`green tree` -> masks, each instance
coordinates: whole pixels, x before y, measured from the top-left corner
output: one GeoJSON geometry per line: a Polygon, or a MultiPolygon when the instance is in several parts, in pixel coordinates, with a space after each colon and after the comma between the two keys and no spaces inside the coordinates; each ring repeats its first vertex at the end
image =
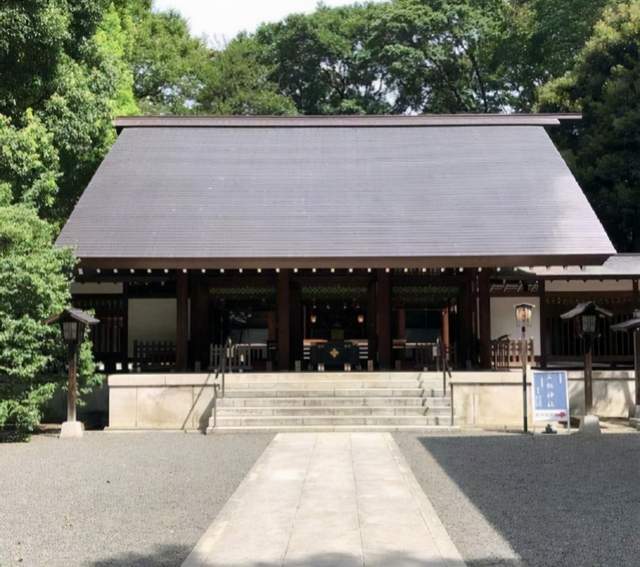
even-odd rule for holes
{"type": "Polygon", "coordinates": [[[58,73],[58,64],[65,54],[77,57],[86,39],[92,35],[101,19],[106,0],[5,0],[0,7],[0,113],[16,116],[23,114],[27,108],[35,108],[51,94],[51,81],[58,73]]]}
{"type": "Polygon", "coordinates": [[[16,203],[29,204],[38,211],[46,211],[53,205],[57,192],[57,180],[59,176],[59,163],[57,151],[53,144],[53,137],[39,118],[34,116],[31,111],[27,111],[21,121],[21,127],[14,126],[9,118],[0,115],[0,203],[4,205],[16,203]]]}
{"type": "Polygon", "coordinates": [[[596,27],[594,34],[577,57],[574,68],[564,76],[549,83],[541,89],[539,111],[559,111],[574,110],[583,112],[583,119],[571,128],[564,129],[558,136],[558,141],[573,171],[619,251],[640,250],[640,118],[640,107],[638,103],[638,86],[640,82],[640,2],[634,0],[609,7],[596,27]]]}
{"type": "Polygon", "coordinates": [[[394,101],[393,112],[497,112],[512,105],[511,91],[505,86],[504,63],[496,54],[509,36],[510,12],[506,3],[501,0],[434,0],[427,2],[416,0],[397,0],[379,12],[373,23],[371,42],[373,55],[388,69],[385,79],[394,101]]]}
{"type": "MultiPolygon", "coordinates": [[[[53,232],[51,225],[39,218],[33,208],[25,205],[0,206],[0,427],[13,426],[21,433],[28,433],[38,424],[43,406],[65,381],[64,367],[59,361],[64,360],[61,337],[58,328],[45,324],[45,320],[63,309],[70,301],[69,287],[74,260],[70,251],[51,247],[53,232]]],[[[86,344],[80,359],[79,374],[82,388],[90,387],[99,381],[86,344]]]]}
{"type": "Polygon", "coordinates": [[[386,101],[385,69],[375,61],[375,56],[369,49],[369,28],[376,6],[355,6],[341,8],[331,8],[321,7],[311,15],[294,14],[280,22],[261,26],[254,36],[258,58],[270,71],[268,78],[279,87],[281,93],[292,99],[300,113],[309,114],[385,112],[391,108],[386,101]]]}
{"type": "Polygon", "coordinates": [[[504,69],[506,80],[515,95],[513,105],[516,110],[531,111],[537,100],[538,90],[543,84],[566,73],[571,67],[576,57],[592,34],[595,23],[599,20],[606,5],[617,0],[514,0],[510,7],[510,32],[506,40],[500,47],[498,56],[506,62],[504,69]]]}
{"type": "Polygon", "coordinates": [[[310,15],[295,14],[277,23],[262,25],[251,38],[256,42],[258,59],[269,71],[268,79],[277,84],[281,93],[294,101],[299,112],[307,114],[343,113],[470,112],[491,112],[532,109],[540,84],[565,73],[589,36],[606,0],[402,0],[393,0],[385,3],[355,5],[338,8],[321,7],[310,15]]]}
{"type": "Polygon", "coordinates": [[[57,75],[51,80],[51,94],[36,111],[53,136],[54,144],[59,154],[61,171],[59,182],[59,191],[52,219],[60,224],[67,218],[83,190],[115,139],[112,120],[116,115],[135,114],[138,109],[133,93],[133,73],[124,59],[130,42],[118,11],[112,8],[106,12],[95,34],[84,43],[81,60],[76,60],[67,55],[60,57],[57,75]]]}
{"type": "Polygon", "coordinates": [[[131,38],[131,46],[127,56],[134,80],[133,88],[136,99],[143,112],[157,114],[166,113],[179,114],[190,113],[201,90],[212,53],[203,40],[191,36],[185,19],[174,11],[156,13],[151,11],[149,2],[136,0],[132,2],[121,2],[121,11],[131,22],[128,32],[131,38]]]}
{"type": "MultiPolygon", "coordinates": [[[[26,432],[37,424],[42,407],[64,380],[62,343],[57,329],[44,324],[45,320],[70,303],[69,287],[74,261],[71,252],[53,248],[54,235],[114,138],[111,120],[116,113],[134,112],[136,107],[132,89],[133,75],[124,57],[130,43],[119,13],[101,0],[9,0],[0,6],[0,426],[12,425],[26,432]]],[[[96,380],[89,343],[85,340],[80,361],[83,389],[94,384],[96,380]]]]}
{"type": "Polygon", "coordinates": [[[295,105],[291,99],[281,94],[275,84],[268,79],[269,68],[258,60],[256,44],[243,35],[231,41],[225,50],[216,53],[203,79],[203,86],[197,98],[197,111],[215,114],[257,115],[262,114],[280,115],[297,113],[295,105]]]}

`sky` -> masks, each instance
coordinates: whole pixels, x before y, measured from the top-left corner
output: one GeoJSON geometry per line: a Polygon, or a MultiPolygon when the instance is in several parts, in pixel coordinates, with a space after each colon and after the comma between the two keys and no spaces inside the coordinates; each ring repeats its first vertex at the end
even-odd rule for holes
{"type": "MultiPolygon", "coordinates": [[[[188,20],[193,34],[198,36],[206,35],[211,44],[218,46],[231,39],[241,31],[254,31],[260,23],[276,21],[291,13],[300,12],[312,12],[318,4],[318,0],[154,0],[154,7],[158,10],[174,9],[182,14],[188,20]]],[[[330,6],[338,6],[354,3],[354,0],[324,0],[324,4],[330,6]]]]}

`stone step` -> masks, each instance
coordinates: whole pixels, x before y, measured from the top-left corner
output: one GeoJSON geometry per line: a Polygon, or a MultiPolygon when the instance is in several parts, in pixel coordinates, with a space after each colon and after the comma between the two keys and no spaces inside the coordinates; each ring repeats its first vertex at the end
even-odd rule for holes
{"type": "MultiPolygon", "coordinates": [[[[293,426],[376,426],[409,426],[446,425],[450,423],[450,416],[370,416],[364,415],[342,416],[320,416],[303,415],[299,416],[246,416],[238,417],[218,416],[216,427],[244,427],[257,426],[270,427],[293,426]]],[[[214,425],[211,419],[210,427],[214,425]]]]}
{"type": "Polygon", "coordinates": [[[442,374],[434,372],[381,371],[375,372],[364,372],[360,371],[344,372],[333,371],[319,372],[304,371],[306,372],[244,372],[240,373],[236,372],[231,373],[227,372],[226,377],[232,380],[239,380],[247,382],[273,382],[326,380],[326,381],[347,379],[354,380],[385,380],[390,381],[401,380],[416,380],[420,379],[431,380],[442,380],[442,374]]]}
{"type": "Polygon", "coordinates": [[[363,426],[353,425],[336,425],[296,426],[292,425],[282,426],[276,426],[260,425],[239,427],[229,426],[225,426],[207,429],[207,433],[221,434],[242,433],[252,432],[257,433],[284,432],[376,432],[384,431],[385,432],[416,432],[433,434],[453,432],[459,430],[459,426],[443,425],[399,425],[367,425],[363,426]]]}
{"type": "Polygon", "coordinates": [[[442,388],[442,382],[430,382],[428,383],[415,380],[390,381],[382,380],[375,381],[369,380],[310,380],[294,382],[293,381],[281,382],[252,382],[236,381],[226,382],[226,388],[236,390],[253,389],[257,389],[265,391],[270,390],[279,390],[283,389],[292,390],[331,390],[339,388],[354,389],[383,388],[399,389],[402,388],[442,388]]]}
{"type": "Polygon", "coordinates": [[[326,397],[330,396],[341,397],[425,397],[444,397],[441,389],[403,388],[339,388],[292,390],[287,388],[273,389],[264,390],[256,388],[241,389],[226,388],[225,393],[225,397],[257,397],[261,398],[270,397],[326,397]]]}
{"type": "Polygon", "coordinates": [[[286,406],[291,407],[319,407],[328,406],[332,407],[345,406],[376,406],[405,407],[409,406],[420,407],[425,405],[431,407],[450,407],[450,398],[440,397],[340,397],[335,396],[327,397],[298,397],[266,397],[262,398],[248,397],[230,397],[218,398],[217,402],[218,408],[253,406],[257,407],[261,406],[272,407],[286,406]]]}
{"type": "Polygon", "coordinates": [[[247,416],[251,417],[272,416],[282,416],[286,417],[301,416],[334,416],[338,417],[345,416],[450,416],[450,408],[443,407],[437,408],[422,407],[418,406],[388,407],[365,406],[341,407],[322,406],[314,407],[235,407],[219,408],[217,412],[218,418],[227,417],[238,417],[247,416]]]}

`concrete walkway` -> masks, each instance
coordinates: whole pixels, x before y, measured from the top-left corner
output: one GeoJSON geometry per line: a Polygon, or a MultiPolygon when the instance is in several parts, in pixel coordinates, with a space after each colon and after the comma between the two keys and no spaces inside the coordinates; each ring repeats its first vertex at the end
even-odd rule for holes
{"type": "Polygon", "coordinates": [[[465,565],[426,496],[419,486],[390,434],[386,433],[290,433],[277,435],[185,561],[183,567],[221,567],[324,566],[328,567],[383,566],[432,567],[465,565]]]}

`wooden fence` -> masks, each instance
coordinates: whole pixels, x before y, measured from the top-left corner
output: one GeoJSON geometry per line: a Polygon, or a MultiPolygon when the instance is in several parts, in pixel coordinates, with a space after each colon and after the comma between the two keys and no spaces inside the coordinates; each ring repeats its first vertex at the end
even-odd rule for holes
{"type": "MultiPolygon", "coordinates": [[[[512,339],[508,337],[501,337],[491,341],[491,358],[493,370],[501,370],[522,367],[521,349],[522,350],[521,340],[517,339],[512,339]]],[[[526,349],[527,363],[531,365],[534,361],[534,343],[532,338],[526,340],[526,349]]]]}

